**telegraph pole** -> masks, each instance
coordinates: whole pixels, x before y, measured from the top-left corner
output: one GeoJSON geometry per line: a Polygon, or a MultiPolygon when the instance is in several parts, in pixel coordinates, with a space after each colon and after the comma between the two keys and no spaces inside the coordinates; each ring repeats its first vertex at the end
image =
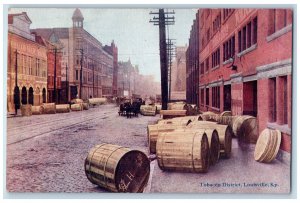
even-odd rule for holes
{"type": "Polygon", "coordinates": [[[57,103],[56,98],[56,60],[57,56],[56,58],[57,53],[57,49],[55,46],[54,53],[55,53],[54,56],[54,86],[53,95],[53,99],[54,103],[57,103]]]}
{"type": "Polygon", "coordinates": [[[167,109],[168,97],[168,66],[167,57],[166,36],[166,25],[173,25],[174,23],[174,16],[170,17],[164,15],[167,14],[175,14],[175,12],[165,12],[164,9],[159,9],[159,13],[150,12],[151,15],[157,15],[158,13],[158,17],[153,17],[153,19],[149,22],[159,26],[160,47],[160,60],[161,68],[160,66],[161,72],[161,87],[162,105],[162,109],[165,110],[167,109]]]}
{"type": "Polygon", "coordinates": [[[168,60],[169,76],[169,100],[171,100],[171,90],[172,74],[172,60],[173,56],[175,56],[174,50],[175,52],[173,40],[175,39],[167,39],[167,50],[168,60]]]}
{"type": "Polygon", "coordinates": [[[66,101],[68,104],[69,98],[69,92],[68,89],[69,91],[68,80],[68,67],[66,63],[66,101]]]}
{"type": "Polygon", "coordinates": [[[93,63],[92,66],[93,64],[93,98],[95,96],[94,93],[94,76],[95,78],[94,71],[95,67],[93,63]]]}
{"type": "Polygon", "coordinates": [[[82,75],[83,63],[83,57],[84,51],[83,53],[83,48],[79,49],[79,50],[81,54],[80,65],[80,87],[79,98],[82,99],[82,77],[83,73],[82,75]]]}
{"type": "Polygon", "coordinates": [[[19,103],[16,102],[19,102],[19,95],[17,95],[17,93],[19,94],[19,92],[17,90],[18,85],[17,87],[18,71],[18,58],[17,60],[18,55],[18,51],[16,49],[15,54],[15,58],[16,56],[15,63],[15,82],[14,97],[15,111],[15,115],[17,115],[17,110],[19,106],[19,103]]]}

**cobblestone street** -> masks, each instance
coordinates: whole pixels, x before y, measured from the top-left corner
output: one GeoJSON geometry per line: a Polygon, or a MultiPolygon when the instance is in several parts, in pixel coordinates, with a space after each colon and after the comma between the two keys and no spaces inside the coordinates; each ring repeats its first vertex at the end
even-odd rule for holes
{"type": "MultiPolygon", "coordinates": [[[[6,187],[9,192],[107,192],[88,181],[84,171],[84,160],[92,147],[100,143],[112,143],[144,151],[148,156],[147,137],[147,132],[146,128],[148,123],[157,120],[160,116],[152,117],[141,116],[129,119],[117,115],[117,106],[109,104],[85,111],[62,114],[42,115],[26,117],[7,118],[7,174],[6,187]]],[[[151,174],[146,192],[178,192],[185,192],[208,193],[216,192],[223,193],[287,193],[289,189],[290,168],[288,162],[276,160],[269,164],[264,164],[254,161],[253,157],[254,145],[249,145],[243,152],[233,138],[232,158],[226,160],[222,159],[209,169],[208,173],[203,174],[172,172],[164,172],[158,166],[156,160],[151,162],[151,174]],[[255,183],[264,183],[259,186],[250,185],[255,183]]]]}

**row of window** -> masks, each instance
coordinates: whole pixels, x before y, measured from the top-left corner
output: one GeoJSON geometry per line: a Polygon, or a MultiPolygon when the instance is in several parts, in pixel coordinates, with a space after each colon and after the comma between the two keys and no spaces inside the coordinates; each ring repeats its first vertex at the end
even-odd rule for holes
{"type": "MultiPolygon", "coordinates": [[[[34,75],[32,76],[46,77],[46,62],[47,61],[43,60],[22,54],[18,54],[17,59],[18,68],[18,72],[19,74],[34,75]]],[[[16,64],[16,58],[14,53],[12,56],[12,67],[14,68],[16,64]]]]}
{"type": "MultiPolygon", "coordinates": [[[[253,45],[257,43],[257,17],[253,19],[247,24],[239,30],[238,35],[238,47],[239,47],[238,51],[241,52],[245,50],[253,45]]],[[[220,65],[220,48],[217,48],[212,54],[212,55],[205,60],[204,61],[200,66],[200,73],[203,74],[203,73],[208,71],[210,67],[214,68],[220,65]],[[211,63],[210,65],[209,59],[211,56],[211,63]],[[205,71],[204,69],[205,66],[205,71]]],[[[233,36],[223,43],[223,61],[229,60],[229,59],[234,57],[235,53],[235,37],[233,34],[233,36]]]]}
{"type": "Polygon", "coordinates": [[[204,105],[204,91],[206,91],[206,96],[205,105],[208,106],[209,106],[209,100],[210,96],[209,95],[209,91],[211,91],[212,97],[212,107],[218,108],[219,110],[220,106],[220,86],[218,86],[214,87],[210,88],[212,89],[208,88],[204,88],[200,89],[200,101],[201,105],[204,105]]]}
{"type": "MultiPolygon", "coordinates": [[[[90,82],[88,83],[93,82],[93,74],[89,72],[83,71],[83,75],[82,82],[85,83],[90,82]]],[[[101,84],[101,76],[97,75],[95,75],[94,78],[94,84],[100,86],[101,84]]],[[[80,70],[75,70],[75,79],[76,81],[80,81],[80,70]]]]}
{"type": "MultiPolygon", "coordinates": [[[[47,82],[50,86],[54,86],[54,76],[48,76],[48,81],[47,82]]],[[[59,86],[61,86],[61,78],[59,77],[57,77],[56,81],[56,85],[59,86]]]]}

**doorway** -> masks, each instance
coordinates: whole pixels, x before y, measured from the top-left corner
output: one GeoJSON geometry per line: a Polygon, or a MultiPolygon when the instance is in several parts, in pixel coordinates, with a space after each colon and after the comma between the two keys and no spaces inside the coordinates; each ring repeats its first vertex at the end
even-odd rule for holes
{"type": "Polygon", "coordinates": [[[224,91],[223,89],[224,93],[224,111],[231,111],[231,85],[224,85],[224,91]]]}

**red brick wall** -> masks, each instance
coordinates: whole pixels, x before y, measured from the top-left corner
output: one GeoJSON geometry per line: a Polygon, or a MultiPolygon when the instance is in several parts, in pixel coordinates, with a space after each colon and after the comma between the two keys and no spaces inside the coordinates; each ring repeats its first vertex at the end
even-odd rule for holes
{"type": "MultiPolygon", "coordinates": [[[[199,59],[200,63],[204,62],[209,56],[210,67],[208,73],[200,75],[199,80],[200,86],[205,86],[220,80],[224,82],[231,80],[231,105],[233,115],[239,115],[251,108],[251,100],[253,96],[250,86],[242,82],[233,83],[230,75],[239,73],[243,78],[246,76],[257,76],[257,72],[256,68],[261,66],[270,64],[292,58],[292,31],[287,29],[285,33],[276,38],[272,38],[270,30],[274,29],[277,31],[283,28],[288,28],[292,21],[292,11],[287,9],[284,10],[276,9],[275,16],[276,23],[273,25],[271,19],[273,9],[236,9],[224,21],[223,16],[223,9],[199,9],[200,43],[199,59]],[[252,50],[248,49],[248,52],[238,57],[238,34],[241,29],[251,21],[253,30],[253,19],[257,16],[257,43],[252,46],[252,50]],[[231,62],[223,65],[223,43],[235,35],[235,59],[234,63],[237,67],[237,70],[231,70],[231,62]],[[218,48],[220,48],[220,66],[212,70],[211,63],[211,59],[212,53],[218,48]],[[221,26],[217,32],[213,33],[213,22],[215,18],[221,11],[221,26]],[[204,41],[204,45],[202,39],[206,37],[208,28],[210,28],[210,38],[208,42],[204,41]],[[286,17],[286,26],[283,22],[283,13],[286,17]]],[[[257,78],[257,116],[259,133],[268,126],[270,109],[269,78],[257,78]]],[[[280,125],[283,124],[283,99],[282,94],[283,82],[281,77],[276,76],[277,96],[276,102],[277,116],[276,124],[280,125]]],[[[287,73],[287,113],[288,127],[291,128],[291,116],[292,106],[291,102],[292,96],[292,86],[291,75],[287,73]]],[[[290,135],[284,134],[281,149],[288,151],[290,150],[290,135]]],[[[220,105],[220,112],[224,110],[223,89],[221,84],[220,105]]],[[[199,108],[204,111],[208,108],[204,106],[199,108]]],[[[210,97],[210,103],[208,110],[211,110],[211,94],[210,97]]]]}

